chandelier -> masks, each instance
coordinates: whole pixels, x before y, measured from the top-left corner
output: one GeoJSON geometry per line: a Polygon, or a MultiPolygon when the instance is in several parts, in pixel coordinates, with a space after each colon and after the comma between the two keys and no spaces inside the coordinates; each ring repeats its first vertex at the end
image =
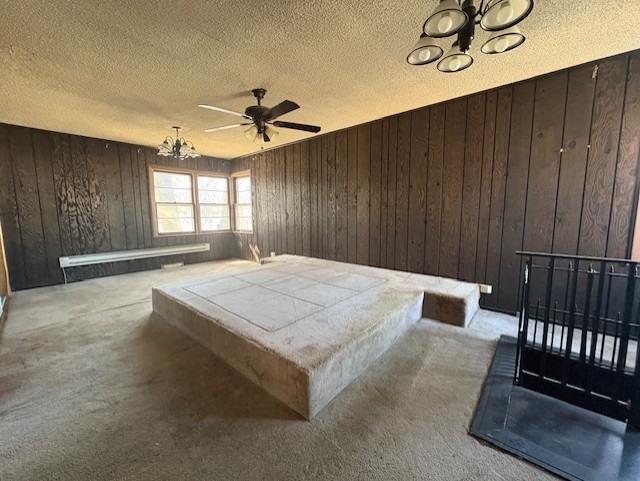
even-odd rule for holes
{"type": "Polygon", "coordinates": [[[196,151],[193,143],[184,139],[179,137],[179,131],[182,127],[176,126],[171,127],[176,130],[176,138],[175,140],[169,136],[165,138],[162,144],[158,146],[158,155],[163,156],[172,156],[179,159],[196,158],[202,155],[196,151]]]}
{"type": "Polygon", "coordinates": [[[480,50],[486,54],[499,54],[516,48],[525,41],[525,37],[516,25],[529,15],[533,7],[533,0],[489,0],[486,5],[484,0],[480,4],[479,8],[474,7],[473,0],[441,0],[434,12],[428,17],[423,26],[423,32],[412,50],[407,57],[407,62],[411,65],[425,65],[439,60],[437,67],[439,71],[448,73],[461,71],[472,65],[474,59],[468,52],[475,35],[475,27],[478,23],[482,29],[492,33],[491,37],[483,44],[480,50]],[[458,37],[446,53],[436,40],[455,35],[458,37]]]}

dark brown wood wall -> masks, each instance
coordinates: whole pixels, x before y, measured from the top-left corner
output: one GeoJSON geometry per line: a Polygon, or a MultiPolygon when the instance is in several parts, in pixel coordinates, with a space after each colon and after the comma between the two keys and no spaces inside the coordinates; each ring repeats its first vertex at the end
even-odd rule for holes
{"type": "Polygon", "coordinates": [[[236,160],[234,170],[252,169],[255,225],[254,235],[243,238],[247,253],[254,244],[265,257],[271,251],[304,255],[469,280],[493,285],[493,294],[482,297],[484,307],[511,312],[517,309],[522,264],[515,254],[518,249],[575,254],[621,257],[630,255],[637,200],[637,176],[640,135],[640,53],[634,52],[466,97],[412,111],[236,160]]]}
{"type": "Polygon", "coordinates": [[[163,263],[181,261],[188,263],[238,256],[238,248],[232,233],[156,237],[152,235],[147,165],[154,164],[230,173],[231,161],[205,157],[186,162],[157,156],[153,148],[0,124],[0,220],[3,228],[10,280],[13,289],[22,289],[64,282],[58,262],[59,256],[209,242],[212,249],[208,252],[67,269],[70,280],[157,268],[163,263]]]}

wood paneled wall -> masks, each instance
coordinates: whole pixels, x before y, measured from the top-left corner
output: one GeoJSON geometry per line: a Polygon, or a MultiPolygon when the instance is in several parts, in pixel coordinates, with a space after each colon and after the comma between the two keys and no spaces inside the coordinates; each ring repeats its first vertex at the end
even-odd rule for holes
{"type": "Polygon", "coordinates": [[[64,282],[58,260],[60,256],[206,242],[212,243],[210,252],[68,269],[70,280],[156,268],[163,263],[181,261],[188,263],[237,256],[239,251],[232,233],[157,237],[152,236],[147,164],[160,164],[229,173],[231,168],[230,161],[204,157],[191,161],[178,161],[157,156],[153,148],[0,124],[0,218],[3,227],[10,280],[13,289],[21,289],[64,282]]]}
{"type": "Polygon", "coordinates": [[[235,170],[251,168],[254,193],[255,233],[244,240],[248,244],[255,243],[264,257],[270,252],[298,254],[492,284],[494,293],[483,297],[483,306],[513,313],[517,308],[521,274],[520,260],[515,254],[517,249],[626,258],[630,254],[637,201],[637,176],[640,135],[640,53],[633,52],[497,89],[400,114],[235,161],[235,170]]]}

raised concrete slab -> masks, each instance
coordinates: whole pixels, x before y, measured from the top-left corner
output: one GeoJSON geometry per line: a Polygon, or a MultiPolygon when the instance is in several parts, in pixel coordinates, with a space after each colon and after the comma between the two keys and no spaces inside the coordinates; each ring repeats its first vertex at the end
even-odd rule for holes
{"type": "Polygon", "coordinates": [[[445,279],[303,257],[286,255],[269,258],[262,266],[175,283],[153,289],[153,307],[155,312],[199,342],[258,385],[309,420],[423,316],[464,326],[478,309],[479,289],[477,285],[445,279]]]}

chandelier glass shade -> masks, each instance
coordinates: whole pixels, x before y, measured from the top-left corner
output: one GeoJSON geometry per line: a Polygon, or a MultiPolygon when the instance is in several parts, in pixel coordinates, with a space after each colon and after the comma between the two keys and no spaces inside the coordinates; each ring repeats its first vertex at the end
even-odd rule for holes
{"type": "Polygon", "coordinates": [[[180,127],[176,126],[171,127],[176,130],[176,137],[175,141],[172,137],[168,136],[164,139],[163,143],[158,146],[158,155],[167,157],[171,156],[175,158],[183,159],[200,157],[202,155],[197,152],[192,142],[188,141],[183,138],[179,137],[179,133],[180,127]]]}
{"type": "Polygon", "coordinates": [[[513,50],[524,43],[526,36],[515,26],[528,16],[533,8],[533,0],[488,0],[474,0],[481,4],[476,8],[473,0],[440,0],[439,4],[423,24],[423,32],[406,59],[409,64],[415,66],[428,64],[437,61],[437,69],[442,72],[460,72],[473,64],[473,58],[470,54],[471,44],[475,37],[475,27],[478,23],[481,28],[491,33],[490,39],[484,41],[480,50],[486,54],[498,54],[513,50]],[[443,55],[444,49],[437,43],[438,39],[458,35],[452,47],[443,55]]]}
{"type": "Polygon", "coordinates": [[[407,62],[412,65],[424,65],[438,60],[444,53],[443,49],[436,43],[434,39],[423,33],[411,52],[410,53],[407,58],[407,62]]]}

